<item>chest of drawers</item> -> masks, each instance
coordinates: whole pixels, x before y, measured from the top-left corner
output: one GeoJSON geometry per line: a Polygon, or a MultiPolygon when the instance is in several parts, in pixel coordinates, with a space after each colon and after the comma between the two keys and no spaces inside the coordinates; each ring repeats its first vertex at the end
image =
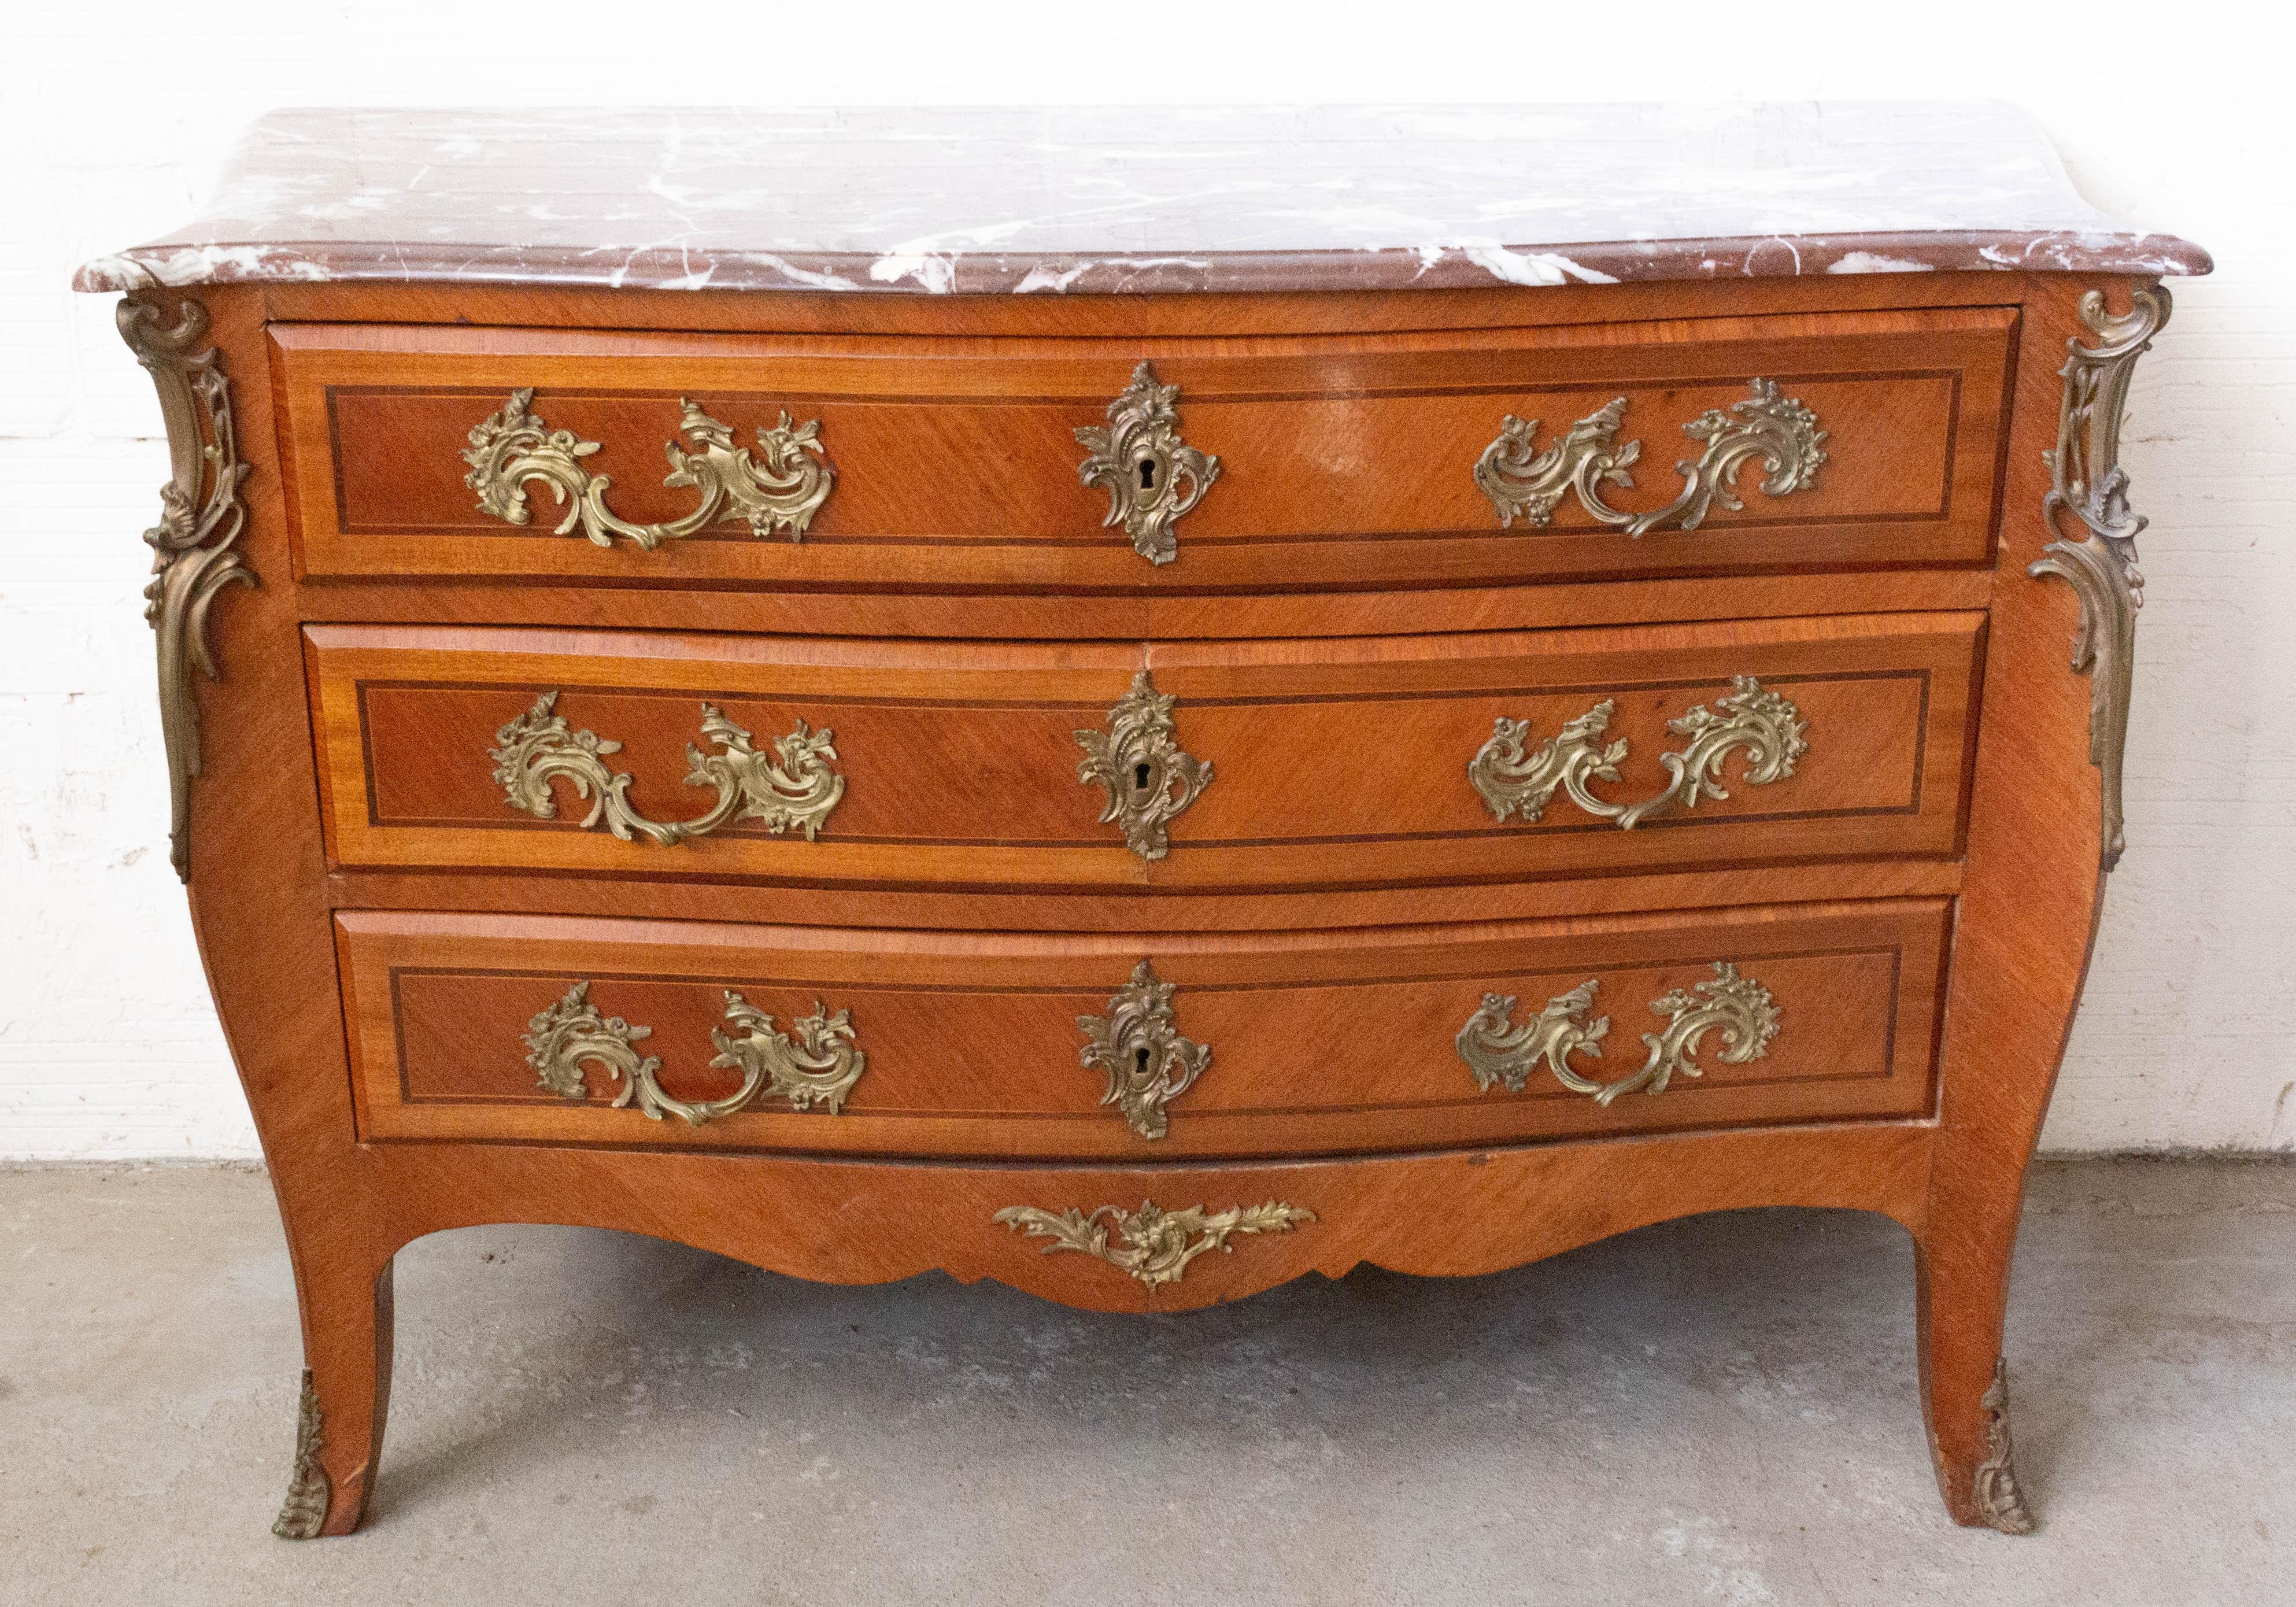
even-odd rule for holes
{"type": "Polygon", "coordinates": [[[2040,135],[1997,108],[1507,114],[1455,136],[1438,113],[1205,114],[1167,148],[1120,145],[1048,114],[968,113],[901,129],[830,113],[648,119],[287,113],[258,128],[211,222],[82,270],[158,384],[173,455],[152,592],[179,870],[277,1187],[299,1280],[309,1370],[283,1536],[348,1532],[363,1513],[382,1436],[394,1252],[424,1233],[496,1220],[589,1224],[671,1237],[802,1277],[864,1283],[939,1268],[1098,1310],[1180,1310],[1365,1262],[1429,1275],[1488,1272],[1684,1213],[1784,1202],[1883,1212],[1915,1239],[1931,1447],[1955,1519],[2022,1529],[1999,1357],[2019,1198],[2113,858],[2138,579],[2117,436],[2132,363],[2169,315],[2161,276],[2207,269],[2192,246],[2112,230],[2073,197],[2040,135]],[[1716,155],[1693,196],[1653,176],[1652,149],[1693,137],[1716,155]],[[1298,200],[1336,183],[1386,200],[1375,227],[1298,200]]]}

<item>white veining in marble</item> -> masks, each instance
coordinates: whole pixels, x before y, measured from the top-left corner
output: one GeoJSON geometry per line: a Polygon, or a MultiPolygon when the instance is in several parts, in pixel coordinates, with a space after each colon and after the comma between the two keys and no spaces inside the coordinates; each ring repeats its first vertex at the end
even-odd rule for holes
{"type": "Polygon", "coordinates": [[[241,143],[207,217],[168,239],[83,267],[82,289],[286,278],[536,282],[634,287],[1043,292],[1593,283],[1636,279],[1997,267],[2160,273],[2206,271],[2195,247],[2120,228],[2078,196],[2044,132],[2018,109],[1997,102],[1448,108],[485,111],[289,110],[266,116],[241,143]]]}

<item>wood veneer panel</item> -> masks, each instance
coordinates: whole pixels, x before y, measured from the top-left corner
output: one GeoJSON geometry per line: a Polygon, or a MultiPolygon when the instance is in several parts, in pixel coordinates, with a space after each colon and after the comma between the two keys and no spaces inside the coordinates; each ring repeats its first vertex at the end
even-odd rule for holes
{"type": "Polygon", "coordinates": [[[368,1136],[757,1147],[832,1152],[1171,1159],[1423,1148],[1563,1135],[1919,1113],[1929,1109],[1931,1048],[1948,905],[1939,899],[1498,926],[1235,937],[936,935],[395,912],[338,914],[368,1136]],[[603,1013],[647,1026],[673,1097],[718,1098],[741,1079],[706,1068],[728,988],[786,1024],[815,1008],[849,1009],[868,1065],[840,1116],[768,1105],[699,1127],[609,1107],[603,1075],[586,1103],[538,1089],[521,1034],[577,980],[603,1013]],[[1707,980],[1723,960],[1772,990],[1784,1024],[1766,1057],[1727,1066],[1710,1037],[1702,1076],[1603,1107],[1538,1072],[1521,1093],[1480,1093],[1452,1041],[1487,991],[1520,995],[1528,1012],[1593,977],[1615,1025],[1607,1054],[1580,1069],[1615,1078],[1641,1063],[1635,1037],[1662,1023],[1645,1008],[1669,991],[1707,980]],[[1169,1137],[1150,1143],[1099,1104],[1101,1074],[1078,1067],[1079,1015],[1099,1014],[1144,956],[1177,988],[1179,1030],[1214,1048],[1213,1067],[1171,1107],[1169,1137]]]}
{"type": "Polygon", "coordinates": [[[1981,562],[1988,552],[2011,312],[1955,308],[1506,331],[1189,341],[942,340],[286,324],[274,330],[307,570],[313,575],[473,576],[789,586],[1054,587],[1127,592],[1507,581],[1547,577],[1981,562]],[[660,448],[676,432],[678,397],[691,397],[746,439],[785,407],[820,421],[840,480],[802,543],[757,539],[733,524],[651,553],[556,535],[546,506],[522,529],[480,512],[463,481],[465,438],[514,388],[532,386],[548,423],[602,446],[583,467],[612,479],[616,510],[640,522],[675,517],[692,495],[660,486],[660,448]],[[1569,503],[1547,529],[1503,530],[1469,472],[1506,413],[1543,419],[1551,437],[1620,394],[1629,399],[1626,433],[1644,442],[1643,488],[1615,494],[1636,509],[1663,505],[1678,484],[1668,465],[1698,452],[1680,426],[1744,398],[1756,374],[1777,380],[1831,431],[1816,486],[1781,500],[1748,491],[1742,512],[1717,507],[1699,531],[1628,538],[1569,503]],[[1105,495],[1078,483],[1076,426],[1095,423],[1143,357],[1181,390],[1185,439],[1222,459],[1221,480],[1183,523],[1180,561],[1152,568],[1101,523],[1105,495]]]}
{"type": "Polygon", "coordinates": [[[1957,840],[1968,709],[1981,618],[1951,613],[1508,635],[1192,644],[947,644],[334,626],[308,627],[336,862],[346,866],[518,868],[912,885],[1130,886],[1232,890],[1652,869],[1760,858],[1952,852],[1957,840]],[[709,795],[678,787],[706,700],[766,742],[803,721],[835,732],[846,795],[815,842],[747,828],[669,848],[580,828],[584,806],[564,791],[558,819],[542,820],[507,807],[488,756],[497,730],[551,689],[570,724],[626,744],[611,767],[636,776],[628,801],[654,819],[694,816],[709,795]],[[1496,821],[1465,775],[1497,716],[1533,719],[1538,741],[1606,699],[1629,752],[1610,796],[1639,799],[1667,786],[1660,756],[1684,741],[1667,723],[1728,693],[1733,675],[1754,675],[1801,709],[1812,745],[1792,776],[1623,832],[1559,799],[1535,823],[1496,821]],[[1101,726],[1143,663],[1175,698],[1179,744],[1214,767],[1214,781],[1171,828],[1169,857],[1144,863],[1097,816],[1103,794],[1078,782],[1076,730],[1101,726]]]}

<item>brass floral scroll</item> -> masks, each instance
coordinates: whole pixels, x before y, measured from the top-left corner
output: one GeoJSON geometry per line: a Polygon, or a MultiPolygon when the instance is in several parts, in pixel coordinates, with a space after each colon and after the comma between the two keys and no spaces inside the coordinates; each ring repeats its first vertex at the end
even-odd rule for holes
{"type": "Polygon", "coordinates": [[[1987,1455],[1975,1471],[1972,1496],[1980,1518],[1988,1527],[2011,1535],[2030,1534],[2036,1526],[2015,1475],[2005,1387],[2005,1359],[1997,1357],[1995,1374],[1980,1404],[1985,1420],[1987,1455]]]}
{"type": "Polygon", "coordinates": [[[219,665],[208,635],[208,612],[225,586],[256,584],[238,546],[248,516],[240,488],[250,468],[238,458],[230,391],[214,348],[199,349],[210,324],[204,305],[189,298],[179,299],[176,323],[168,324],[159,299],[145,291],[125,295],[115,310],[119,334],[155,383],[172,461],[170,479],[161,488],[162,520],[144,536],[154,553],[153,577],[144,590],[145,617],[156,636],[159,698],[171,797],[171,861],[181,880],[189,881],[191,786],[203,768],[200,717],[192,670],[220,679],[219,665]]]}
{"type": "Polygon", "coordinates": [[[1317,1220],[1313,1211],[1271,1200],[1258,1206],[1236,1207],[1215,1213],[1200,1205],[1167,1211],[1146,1201],[1136,1212],[1105,1205],[1087,1212],[1073,1207],[1059,1213],[1024,1205],[997,1210],[992,1219],[1030,1236],[1050,1239],[1044,1253],[1074,1251],[1096,1257],[1142,1282],[1152,1291],[1181,1279],[1193,1259],[1212,1250],[1230,1252],[1229,1236],[1291,1231],[1294,1226],[1317,1220]]]}
{"type": "Polygon", "coordinates": [[[1618,441],[1628,401],[1621,396],[1574,424],[1561,440],[1541,453],[1535,445],[1539,421],[1505,416],[1500,434],[1485,450],[1473,468],[1473,478],[1507,529],[1519,514],[1535,527],[1546,527],[1565,495],[1575,495],[1591,516],[1635,537],[1671,524],[1686,532],[1697,529],[1715,504],[1734,512],[1742,508],[1734,484],[1744,465],[1759,456],[1763,465],[1762,492],[1780,498],[1810,488],[1825,459],[1826,431],[1817,429],[1816,414],[1796,398],[1782,396],[1775,381],[1757,377],[1749,382],[1753,395],[1725,410],[1710,410],[1683,426],[1686,434],[1706,445],[1699,458],[1676,465],[1686,484],[1673,503],[1641,515],[1611,506],[1602,495],[1604,483],[1632,489],[1631,466],[1640,459],[1640,440],[1618,441]]]}
{"type": "Polygon", "coordinates": [[[1193,1085],[1209,1063],[1212,1050],[1179,1034],[1172,1003],[1175,988],[1159,980],[1150,961],[1142,959],[1127,984],[1110,998],[1107,1015],[1077,1018],[1086,1039],[1079,1056],[1085,1069],[1103,1070],[1107,1080],[1101,1104],[1118,1106],[1136,1132],[1149,1141],[1164,1137],[1168,1131],[1167,1105],[1193,1085]]]}
{"type": "Polygon", "coordinates": [[[1185,810],[1214,776],[1212,764],[1196,759],[1177,746],[1172,711],[1177,699],[1157,692],[1148,670],[1137,672],[1128,693],[1111,709],[1105,730],[1078,729],[1073,735],[1087,755],[1078,765],[1079,782],[1105,788],[1109,799],[1098,820],[1119,825],[1128,847],[1144,862],[1162,859],[1168,850],[1167,823],[1185,810]]]}
{"type": "Polygon", "coordinates": [[[2081,606],[2070,667],[2091,678],[2090,758],[2100,773],[2103,869],[2112,871],[2126,849],[2122,775],[2131,693],[2136,614],[2144,600],[2136,540],[2148,521],[2128,508],[2127,475],[2119,463],[2120,435],[2136,362],[2169,319],[2174,304],[2167,289],[2133,290],[2129,312],[2110,315],[2101,291],[2086,291],[2078,305],[2080,319],[2099,339],[2094,347],[2069,339],[2057,447],[2044,455],[2054,478],[2042,511],[2057,537],[2027,570],[2031,577],[2054,576],[2072,586],[2081,606]]]}
{"type": "Polygon", "coordinates": [[[1739,1065],[1764,1056],[1780,1025],[1780,1013],[1769,991],[1726,962],[1716,962],[1712,979],[1671,991],[1652,1003],[1651,1011],[1668,1019],[1661,1029],[1643,1036],[1647,1053],[1644,1066],[1626,1077],[1606,1082],[1587,1077],[1569,1063],[1573,1054],[1598,1057],[1611,1022],[1607,1015],[1587,1021],[1600,983],[1593,979],[1554,998],[1520,1028],[1509,1025],[1517,997],[1488,993],[1456,1036],[1456,1047],[1483,1091],[1500,1086],[1519,1093],[1540,1062],[1567,1088],[1591,1097],[1605,1107],[1628,1092],[1663,1093],[1676,1074],[1693,1078],[1703,1074],[1693,1060],[1706,1034],[1719,1029],[1723,1045],[1718,1061],[1739,1065]]]}
{"type": "Polygon", "coordinates": [[[801,718],[793,732],[775,741],[771,756],[755,750],[751,734],[707,701],[701,702],[701,730],[716,752],[689,744],[686,786],[715,788],[718,800],[708,812],[690,821],[662,823],[649,820],[627,803],[626,793],[634,778],[603,763],[622,743],[573,727],[554,709],[559,693],[554,690],[540,694],[528,712],[499,728],[490,756],[508,806],[546,820],[557,815],[551,781],[563,777],[592,808],[581,824],[584,828],[605,827],[623,841],[640,836],[666,846],[706,835],[730,823],[755,819],[774,835],[798,829],[812,841],[843,795],[845,780],[832,766],[837,756],[832,730],[811,731],[801,718]]]}
{"type": "Polygon", "coordinates": [[[1089,450],[1078,471],[1083,484],[1106,490],[1111,504],[1103,527],[1122,526],[1140,555],[1159,566],[1177,557],[1176,523],[1194,507],[1220,474],[1220,460],[1186,444],[1179,436],[1175,406],[1180,388],[1158,383],[1149,362],[1136,367],[1129,385],[1107,407],[1108,424],[1077,428],[1077,439],[1089,450]]]}
{"type": "Polygon", "coordinates": [[[273,1526],[273,1534],[282,1539],[302,1540],[317,1538],[322,1534],[332,1501],[332,1482],[320,1459],[324,1446],[324,1414],[309,1368],[303,1371],[299,1406],[297,1436],[289,1490],[273,1526]]]}
{"type": "Polygon", "coordinates": [[[794,1037],[775,1029],[773,1019],[729,989],[724,993],[726,1029],[711,1032],[717,1053],[710,1068],[740,1070],[744,1080],[735,1093],[713,1101],[686,1103],[666,1095],[659,1081],[660,1058],[639,1054],[635,1045],[651,1036],[652,1029],[603,1015],[590,998],[587,980],[574,983],[562,998],[534,1016],[522,1040],[540,1088],[572,1101],[589,1097],[586,1067],[597,1066],[619,1087],[611,1103],[614,1109],[633,1104],[651,1120],[674,1115],[695,1126],[736,1113],[764,1098],[786,1098],[795,1111],[818,1104],[836,1115],[866,1067],[866,1054],[856,1048],[849,1010],[829,1013],[817,1002],[813,1014],[791,1022],[794,1037]]]}
{"type": "Polygon", "coordinates": [[[774,428],[757,430],[761,464],[746,447],[735,447],[732,429],[682,397],[680,430],[696,448],[689,452],[673,440],[665,448],[671,470],[663,485],[696,489],[700,501],[691,512],[670,521],[641,525],[620,519],[606,505],[611,477],[592,474],[581,460],[601,450],[601,443],[580,440],[570,430],[552,429],[531,410],[532,387],[514,389],[505,405],[472,429],[463,458],[471,466],[464,483],[478,494],[480,510],[518,527],[532,521],[527,486],[543,484],[567,511],[553,533],[570,534],[578,528],[594,545],[610,547],[618,535],[650,552],[667,541],[692,537],[716,524],[742,519],[760,539],[781,529],[798,542],[833,488],[836,471],[822,456],[817,419],[796,424],[785,410],[774,428]]]}
{"type": "Polygon", "coordinates": [[[1605,741],[1616,704],[1608,699],[1570,722],[1535,751],[1528,751],[1529,722],[1499,717],[1490,737],[1467,766],[1469,780],[1499,822],[1514,816],[1537,823],[1558,790],[1582,810],[1630,830],[1650,817],[1693,808],[1704,799],[1726,799],[1730,794],[1720,783],[1723,761],[1733,750],[1744,750],[1744,782],[1761,786],[1790,777],[1807,749],[1806,725],[1794,703],[1748,676],[1733,677],[1733,692],[1716,700],[1717,710],[1702,704],[1668,723],[1669,732],[1691,739],[1681,750],[1660,755],[1672,780],[1661,791],[1630,806],[1609,802],[1591,791],[1589,783],[1619,781],[1618,767],[1629,750],[1625,740],[1605,741]]]}

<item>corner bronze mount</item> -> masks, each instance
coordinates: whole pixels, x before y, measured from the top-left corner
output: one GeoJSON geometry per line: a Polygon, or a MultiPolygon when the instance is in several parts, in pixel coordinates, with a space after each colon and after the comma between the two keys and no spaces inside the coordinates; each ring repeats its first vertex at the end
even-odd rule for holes
{"type": "Polygon", "coordinates": [[[1733,512],[1743,507],[1734,488],[1740,471],[1755,456],[1763,460],[1762,492],[1779,498],[1812,488],[1825,459],[1826,431],[1818,429],[1816,414],[1797,398],[1782,396],[1775,381],[1751,379],[1751,396],[1724,410],[1712,409],[1684,425],[1685,433],[1706,445],[1698,459],[1676,464],[1686,484],[1673,503],[1641,515],[1612,507],[1602,496],[1603,483],[1634,488],[1631,467],[1641,456],[1640,440],[1617,441],[1628,402],[1622,395],[1572,425],[1561,440],[1540,453],[1535,446],[1539,422],[1505,415],[1499,436],[1486,448],[1472,471],[1476,483],[1493,505],[1504,529],[1520,514],[1532,526],[1545,528],[1566,494],[1573,494],[1592,517],[1634,537],[1670,524],[1687,533],[1697,529],[1715,504],[1733,512]]]}
{"type": "Polygon", "coordinates": [[[248,517],[240,488],[250,469],[236,455],[235,429],[228,388],[213,347],[194,352],[210,327],[205,306],[190,297],[178,299],[176,322],[168,327],[158,296],[139,290],[124,295],[115,312],[120,335],[153,381],[162,412],[171,459],[171,479],[161,488],[162,518],[143,538],[154,549],[153,578],[145,589],[145,618],[156,635],[159,696],[171,795],[171,860],[181,880],[189,881],[191,783],[203,769],[200,716],[192,673],[194,667],[217,680],[221,671],[208,635],[207,612],[224,586],[257,583],[237,547],[248,517]]]}
{"type": "Polygon", "coordinates": [[[2143,582],[2135,539],[2148,522],[2128,506],[2128,476],[2119,464],[2120,437],[2136,361],[2169,321],[2174,303],[2166,288],[2133,290],[2128,312],[2111,315],[2101,291],[2090,290],[2079,300],[2079,316],[2099,340],[2095,346],[2068,339],[2057,447],[2043,455],[2054,479],[2042,509],[2055,538],[2028,569],[2029,577],[2055,576],[2071,586],[2079,602],[2079,623],[2072,642],[2070,668],[2091,681],[2090,760],[2101,773],[2101,868],[2113,870],[2125,850],[2122,774],[2131,694],[2136,611],[2141,608],[2143,582]]]}
{"type": "Polygon", "coordinates": [[[1137,365],[1128,387],[1107,406],[1108,424],[1080,427],[1074,433],[1089,453],[1078,470],[1083,485],[1104,488],[1111,504],[1103,527],[1122,525],[1139,555],[1160,566],[1177,557],[1176,523],[1196,505],[1220,474],[1220,460],[1186,444],[1180,437],[1175,406],[1180,388],[1159,383],[1148,361],[1137,365]]]}
{"type": "Polygon", "coordinates": [[[1110,998],[1106,1016],[1081,1015],[1077,1020],[1087,1040],[1078,1055],[1085,1069],[1103,1070],[1107,1080],[1101,1104],[1119,1107],[1136,1133],[1151,1141],[1167,1136],[1167,1105],[1193,1086],[1209,1064],[1212,1050],[1179,1034],[1172,1004],[1175,988],[1159,979],[1150,960],[1142,959],[1127,984],[1110,998]]]}
{"type": "Polygon", "coordinates": [[[1980,1401],[1985,1420],[1987,1456],[1975,1471],[1972,1496],[1981,1520],[1995,1529],[2012,1535],[2030,1535],[2036,1526],[2018,1484],[2013,1466],[2013,1448],[2009,1427],[2005,1385],[2005,1359],[1998,1358],[1992,1382],[1980,1401]]]}
{"type": "Polygon", "coordinates": [[[332,1500],[332,1483],[319,1459],[324,1445],[324,1416],[310,1370],[303,1371],[298,1417],[298,1435],[289,1491],[272,1531],[282,1539],[302,1540],[316,1538],[322,1534],[332,1500]]]}

